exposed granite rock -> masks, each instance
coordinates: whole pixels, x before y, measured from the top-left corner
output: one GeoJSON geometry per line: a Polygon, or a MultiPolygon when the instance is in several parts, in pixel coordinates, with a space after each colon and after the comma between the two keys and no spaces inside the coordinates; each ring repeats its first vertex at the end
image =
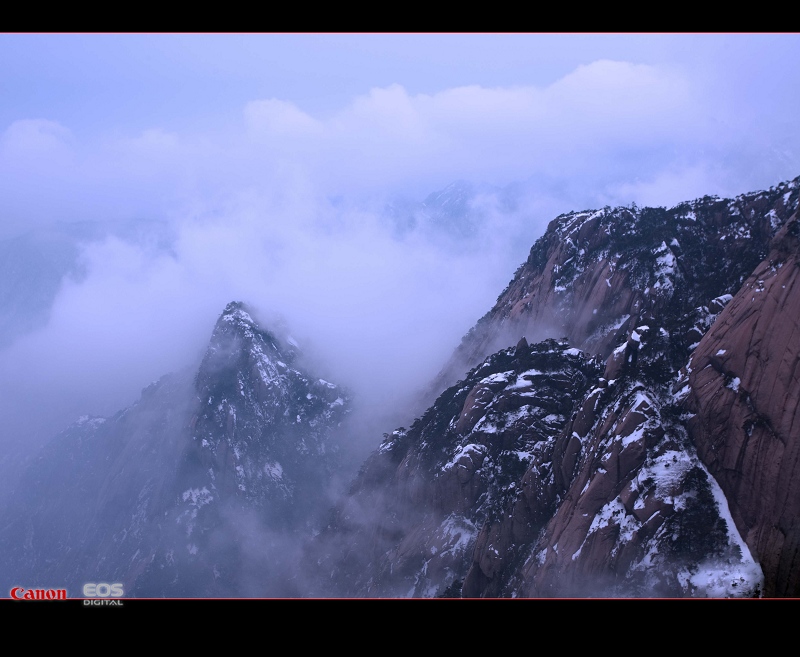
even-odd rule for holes
{"type": "Polygon", "coordinates": [[[647,363],[655,351],[644,337],[644,327],[637,328],[637,337],[619,348],[621,354],[631,341],[643,352],[638,360],[628,360],[612,383],[601,379],[548,451],[546,461],[529,468],[522,480],[521,495],[495,523],[485,522],[478,537],[471,567],[462,586],[462,596],[633,596],[758,595],[761,590],[761,572],[729,518],[725,499],[715,481],[707,474],[675,412],[676,400],[659,386],[648,385],[639,366],[647,363]]]}
{"type": "Polygon", "coordinates": [[[769,254],[733,298],[702,340],[691,358],[689,381],[691,391],[687,404],[694,415],[687,423],[700,455],[728,497],[733,517],[765,572],[765,595],[800,596],[800,245],[797,215],[777,234],[769,254]]]}

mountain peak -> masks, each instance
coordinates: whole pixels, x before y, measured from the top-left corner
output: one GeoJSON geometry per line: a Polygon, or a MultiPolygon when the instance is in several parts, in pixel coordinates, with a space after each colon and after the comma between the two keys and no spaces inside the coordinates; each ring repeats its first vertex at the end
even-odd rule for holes
{"type": "Polygon", "coordinates": [[[252,325],[256,324],[250,313],[248,308],[243,302],[237,301],[232,301],[226,305],[220,318],[220,321],[232,322],[239,321],[252,325]]]}
{"type": "Polygon", "coordinates": [[[240,302],[231,302],[226,307],[216,324],[207,350],[197,374],[195,390],[202,407],[194,423],[194,438],[200,453],[198,460],[221,470],[229,469],[228,456],[217,463],[219,453],[231,451],[253,462],[247,466],[237,456],[232,460],[244,468],[231,470],[229,480],[236,483],[231,494],[260,502],[274,496],[292,498],[290,487],[285,486],[294,471],[305,472],[307,457],[326,462],[322,469],[333,467],[327,462],[334,449],[328,440],[331,429],[337,425],[347,411],[350,396],[336,385],[309,375],[296,365],[296,342],[290,337],[283,341],[257,322],[248,306],[240,302]],[[262,475],[273,471],[279,459],[281,463],[278,492],[272,490],[277,479],[262,475]]]}

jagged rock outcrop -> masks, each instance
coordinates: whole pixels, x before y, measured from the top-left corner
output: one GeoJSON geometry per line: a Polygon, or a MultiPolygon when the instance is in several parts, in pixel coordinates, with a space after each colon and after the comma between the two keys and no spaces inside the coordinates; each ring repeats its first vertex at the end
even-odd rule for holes
{"type": "Polygon", "coordinates": [[[319,593],[366,596],[430,596],[445,593],[449,586],[458,585],[466,573],[475,536],[483,523],[502,512],[508,499],[515,497],[521,476],[532,462],[546,469],[552,461],[548,456],[552,437],[560,431],[599,372],[599,364],[581,352],[552,340],[531,346],[523,339],[516,346],[496,353],[439,397],[435,404],[407,430],[402,428],[386,436],[380,448],[367,460],[345,500],[339,504],[328,527],[319,536],[307,559],[321,581],[332,585],[319,593]]]}
{"type": "Polygon", "coordinates": [[[161,532],[160,545],[137,580],[135,592],[141,595],[194,596],[292,594],[280,578],[293,567],[284,551],[287,533],[310,528],[325,499],[331,477],[338,464],[336,444],[331,441],[331,431],[340,424],[350,405],[347,393],[333,383],[306,374],[294,364],[300,351],[291,336],[283,340],[260,327],[242,303],[229,303],[218,321],[194,382],[199,405],[189,420],[189,436],[174,484],[175,504],[168,515],[168,529],[161,532]]]}
{"type": "Polygon", "coordinates": [[[637,359],[627,358],[621,368],[612,354],[604,372],[616,371],[616,379],[600,378],[564,431],[553,441],[551,469],[561,475],[554,481],[542,480],[541,472],[531,467],[523,478],[522,493],[495,524],[486,523],[477,539],[473,562],[463,585],[463,596],[512,596],[535,597],[564,596],[749,596],[761,593],[762,573],[731,520],[723,494],[698,457],[678,414],[681,397],[647,379],[646,364],[659,350],[658,340],[648,341],[649,327],[640,326],[618,353],[637,353],[637,359]],[[531,501],[548,488],[552,490],[551,515],[536,524],[536,535],[527,539],[514,534],[513,528],[531,521],[531,501]]]}
{"type": "Polygon", "coordinates": [[[255,508],[263,507],[273,526],[294,526],[308,519],[309,511],[318,501],[337,464],[335,445],[330,442],[331,429],[339,424],[345,415],[348,396],[339,386],[300,371],[295,364],[299,351],[295,340],[282,341],[275,335],[261,328],[242,304],[228,304],[219,320],[195,380],[195,388],[202,405],[191,419],[191,442],[184,457],[181,478],[187,489],[208,489],[218,499],[239,500],[240,505],[255,508]]]}
{"type": "Polygon", "coordinates": [[[281,588],[288,556],[284,548],[292,531],[308,531],[316,513],[328,505],[326,486],[338,464],[334,432],[350,408],[348,394],[336,385],[309,375],[298,367],[299,349],[294,341],[262,329],[242,303],[230,303],[219,318],[197,374],[168,375],[144,390],[140,401],[110,418],[85,418],[56,438],[26,473],[4,516],[0,541],[4,569],[21,584],[52,580],[78,596],[85,581],[121,581],[127,595],[151,597],[289,594],[295,589],[281,588]]]}
{"type": "Polygon", "coordinates": [[[686,404],[693,414],[687,425],[699,453],[727,496],[734,519],[765,572],[765,595],[800,597],[800,224],[796,214],[777,234],[768,257],[758,266],[700,342],[691,359],[688,378],[691,391],[686,404]]]}

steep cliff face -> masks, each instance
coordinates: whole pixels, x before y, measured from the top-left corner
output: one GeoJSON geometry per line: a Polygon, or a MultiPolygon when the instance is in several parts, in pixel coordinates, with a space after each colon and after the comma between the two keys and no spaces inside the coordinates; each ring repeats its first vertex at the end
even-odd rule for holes
{"type": "MultiPolygon", "coordinates": [[[[579,344],[605,355],[609,348],[602,331],[592,330],[591,314],[615,313],[627,339],[609,355],[602,387],[591,392],[567,434],[579,455],[557,511],[533,543],[523,566],[505,579],[497,576],[498,564],[487,565],[494,553],[513,555],[502,542],[508,527],[529,513],[523,503],[498,527],[483,527],[463,590],[467,595],[582,595],[595,593],[633,595],[791,595],[797,587],[797,510],[791,482],[797,478],[798,411],[794,377],[800,335],[796,333],[798,310],[792,295],[797,248],[795,219],[800,184],[795,180],[764,192],[724,201],[705,199],[662,213],[664,237],[656,249],[646,223],[621,231],[631,237],[627,253],[618,253],[617,262],[632,262],[625,284],[617,294],[576,296],[605,264],[598,260],[592,277],[583,272],[572,278],[572,300],[562,308],[573,321],[568,334],[579,344]],[[696,347],[688,368],[677,369],[696,347]],[[752,263],[771,248],[769,257],[760,264],[752,263]],[[647,269],[647,249],[656,259],[647,269]],[[607,305],[614,298],[625,307],[607,305]],[[741,286],[746,271],[754,274],[741,286]],[[630,321],[643,323],[631,331],[630,321]]],[[[560,252],[590,251],[603,220],[590,214],[582,224],[566,217],[539,242],[552,241],[549,258],[537,280],[540,294],[547,274],[559,272],[560,252]],[[593,220],[599,223],[582,236],[580,231],[593,220]]],[[[495,316],[524,317],[514,293],[524,282],[524,266],[504,294],[511,307],[493,309],[495,316]]],[[[529,470],[523,491],[541,488],[529,470]]],[[[559,282],[552,277],[545,291],[554,292],[559,282]]],[[[528,294],[533,309],[548,310],[528,294]]],[[[612,280],[603,281],[613,291],[612,280]]]]}
{"type": "Polygon", "coordinates": [[[76,594],[87,581],[120,581],[128,595],[159,597],[172,596],[264,595],[281,575],[282,546],[293,531],[306,530],[319,510],[328,504],[325,487],[338,463],[332,434],[349,409],[348,395],[334,384],[311,376],[297,367],[298,345],[261,328],[243,304],[229,303],[216,325],[207,352],[196,374],[169,375],[144,390],[138,403],[110,418],[85,418],[55,439],[26,474],[6,512],[1,535],[4,571],[18,583],[60,582],[76,594]]]}
{"type": "Polygon", "coordinates": [[[689,380],[691,391],[686,404],[693,414],[687,424],[701,457],[728,497],[734,519],[764,570],[766,595],[800,596],[800,238],[800,226],[796,214],[777,234],[768,257],[758,266],[701,341],[691,358],[689,380]]]}

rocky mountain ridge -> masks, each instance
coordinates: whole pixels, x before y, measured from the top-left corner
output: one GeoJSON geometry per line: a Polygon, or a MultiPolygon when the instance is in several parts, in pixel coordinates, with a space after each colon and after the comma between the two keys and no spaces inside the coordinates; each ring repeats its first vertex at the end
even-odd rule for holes
{"type": "MultiPolygon", "coordinates": [[[[643,596],[718,596],[797,595],[797,516],[790,482],[797,479],[798,407],[792,384],[796,381],[797,319],[793,300],[799,178],[771,189],[727,200],[707,197],[671,208],[621,208],[566,214],[554,220],[490,312],[467,335],[433,388],[443,388],[466,363],[473,367],[504,341],[555,332],[566,336],[561,345],[605,360],[604,372],[539,439],[499,510],[459,525],[460,560],[434,569],[437,551],[446,546],[432,527],[429,513],[409,520],[420,506],[413,498],[441,476],[433,467],[410,478],[407,471],[429,449],[421,426],[439,426],[444,456],[464,465],[465,418],[502,404],[503,391],[474,380],[476,370],[447,390],[409,431],[399,431],[366,463],[347,500],[341,503],[322,537],[334,545],[343,535],[349,551],[341,561],[317,560],[348,595],[414,595],[513,596],[608,595],[643,596]],[[728,350],[716,347],[742,334],[735,351],[738,372],[752,372],[747,383],[719,366],[728,350]],[[372,556],[357,568],[370,574],[366,580],[352,577],[353,542],[372,556]],[[404,444],[402,460],[391,465],[383,454],[398,442],[404,444]],[[771,390],[770,402],[755,403],[752,392],[771,390]],[[464,398],[463,407],[442,405],[460,391],[464,398]],[[787,328],[770,332],[776,321],[787,328]]],[[[482,468],[482,444],[469,452],[469,480],[498,476],[482,468]]],[[[449,505],[459,510],[471,494],[464,492],[449,505]]],[[[496,354],[477,367],[486,368],[496,354]]]]}
{"type": "Polygon", "coordinates": [[[483,523],[502,514],[509,500],[515,498],[520,479],[532,459],[549,468],[552,446],[547,439],[564,421],[599,373],[599,364],[577,350],[552,340],[531,346],[523,338],[517,346],[496,353],[438,398],[435,404],[407,430],[403,428],[386,435],[380,447],[364,465],[345,502],[337,509],[334,519],[318,539],[323,561],[332,564],[333,578],[319,577],[321,582],[331,581],[334,588],[323,593],[335,594],[338,587],[346,587],[350,594],[365,596],[430,596],[441,592],[464,573],[475,538],[483,523]],[[342,547],[342,555],[337,555],[335,544],[342,547]]]}
{"type": "MultiPolygon", "coordinates": [[[[683,331],[695,343],[708,327],[701,310],[722,295],[735,294],[757,265],[767,256],[771,240],[797,208],[798,182],[797,178],[764,191],[749,193],[730,199],[707,196],[669,208],[620,207],[563,214],[553,220],[489,312],[467,334],[431,390],[436,394],[494,351],[513,343],[523,335],[531,342],[548,335],[566,336],[572,345],[606,357],[637,323],[646,323],[651,316],[669,314],[687,324],[698,322],[697,332],[683,331]]],[[[679,360],[684,358],[683,345],[676,352],[679,360]]]]}

